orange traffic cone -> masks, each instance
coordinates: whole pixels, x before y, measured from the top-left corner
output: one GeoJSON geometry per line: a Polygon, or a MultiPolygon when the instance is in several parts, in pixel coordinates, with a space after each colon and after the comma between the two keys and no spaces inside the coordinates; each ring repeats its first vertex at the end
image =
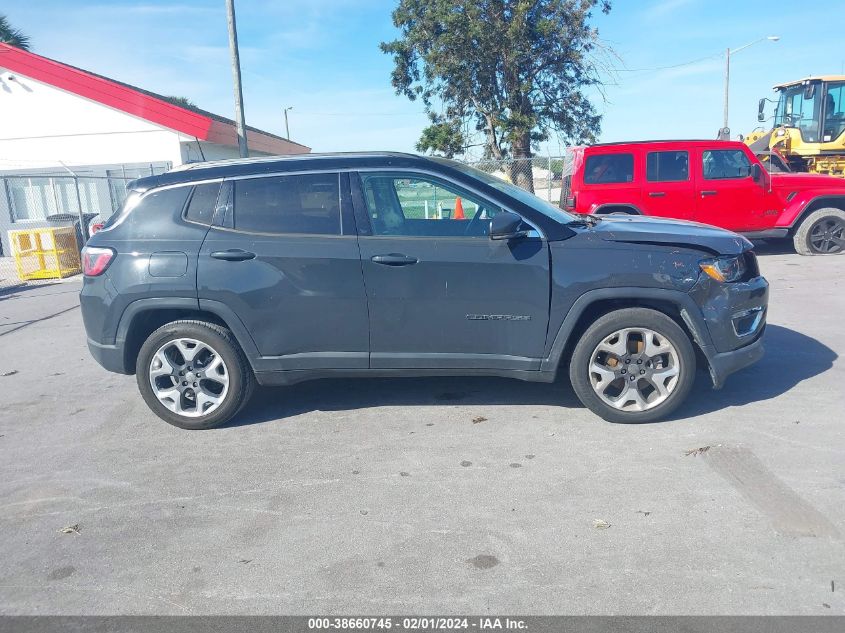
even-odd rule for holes
{"type": "Polygon", "coordinates": [[[463,209],[461,197],[457,197],[455,202],[455,206],[453,215],[453,219],[457,220],[461,220],[465,219],[464,211],[463,209]]]}

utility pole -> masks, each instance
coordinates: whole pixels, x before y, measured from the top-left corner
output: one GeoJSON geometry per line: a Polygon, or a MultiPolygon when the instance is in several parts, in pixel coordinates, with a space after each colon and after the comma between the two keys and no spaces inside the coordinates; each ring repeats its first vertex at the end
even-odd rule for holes
{"type": "Polygon", "coordinates": [[[719,136],[720,140],[730,140],[729,117],[729,96],[730,74],[730,63],[731,49],[727,47],[726,52],[725,83],[724,92],[723,121],[723,125],[719,136]]]}
{"type": "Polygon", "coordinates": [[[293,105],[288,107],[284,108],[284,114],[286,133],[286,139],[290,141],[290,134],[288,120],[288,111],[292,109],[293,109],[293,105]]]}
{"type": "Polygon", "coordinates": [[[230,55],[234,88],[235,112],[235,118],[238,140],[239,152],[241,157],[248,157],[249,153],[247,144],[245,118],[243,106],[243,97],[237,35],[234,0],[226,0],[230,55]]]}

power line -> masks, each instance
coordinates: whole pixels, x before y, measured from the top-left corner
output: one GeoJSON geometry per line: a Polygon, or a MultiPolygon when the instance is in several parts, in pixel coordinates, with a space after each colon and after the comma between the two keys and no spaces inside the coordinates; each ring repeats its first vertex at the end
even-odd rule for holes
{"type": "Polygon", "coordinates": [[[304,111],[298,115],[301,116],[329,116],[348,117],[371,116],[415,116],[419,114],[425,114],[425,111],[406,112],[408,113],[386,112],[322,112],[304,111]]]}
{"type": "Polygon", "coordinates": [[[615,72],[648,72],[678,68],[691,65],[712,59],[720,58],[725,53],[718,53],[678,64],[648,68],[626,69],[615,69],[615,72]]]}

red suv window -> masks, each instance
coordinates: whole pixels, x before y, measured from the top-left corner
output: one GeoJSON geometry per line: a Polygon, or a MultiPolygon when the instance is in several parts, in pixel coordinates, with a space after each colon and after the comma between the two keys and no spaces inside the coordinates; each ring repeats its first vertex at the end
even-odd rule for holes
{"type": "Polygon", "coordinates": [[[703,175],[705,179],[735,179],[748,177],[751,173],[751,164],[745,153],[741,150],[705,150],[702,155],[703,169],[703,175]]]}
{"type": "Polygon", "coordinates": [[[584,184],[624,183],[633,181],[634,162],[633,154],[625,153],[614,153],[612,154],[598,154],[587,157],[584,172],[584,184]]]}
{"type": "Polygon", "coordinates": [[[646,171],[647,181],[652,182],[670,182],[685,181],[689,179],[689,156],[687,151],[663,151],[659,152],[651,152],[647,154],[647,167],[646,171]]]}

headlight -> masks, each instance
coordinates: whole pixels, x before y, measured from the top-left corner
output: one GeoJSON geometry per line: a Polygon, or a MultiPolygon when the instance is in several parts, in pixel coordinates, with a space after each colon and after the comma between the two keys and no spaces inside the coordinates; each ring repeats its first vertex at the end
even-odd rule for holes
{"type": "Polygon", "coordinates": [[[739,280],[746,274],[746,269],[745,258],[741,255],[737,256],[726,256],[703,260],[699,263],[701,270],[717,281],[724,283],[734,282],[739,280]]]}

